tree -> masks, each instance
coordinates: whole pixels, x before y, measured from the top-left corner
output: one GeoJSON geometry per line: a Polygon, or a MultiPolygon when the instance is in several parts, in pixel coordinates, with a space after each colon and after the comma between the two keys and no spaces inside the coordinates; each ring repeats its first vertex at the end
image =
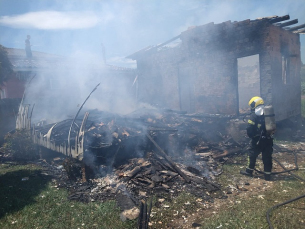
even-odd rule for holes
{"type": "Polygon", "coordinates": [[[3,82],[7,80],[11,74],[13,70],[12,71],[12,66],[9,60],[7,55],[7,51],[6,51],[4,46],[0,45],[0,85],[4,83],[3,82]]]}

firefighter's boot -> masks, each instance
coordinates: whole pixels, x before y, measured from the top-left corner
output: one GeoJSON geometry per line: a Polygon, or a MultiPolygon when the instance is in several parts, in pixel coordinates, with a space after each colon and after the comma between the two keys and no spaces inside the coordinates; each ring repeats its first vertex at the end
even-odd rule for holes
{"type": "Polygon", "coordinates": [[[245,169],[247,170],[242,170],[241,169],[240,174],[245,175],[251,177],[253,177],[253,170],[248,168],[245,169]]]}
{"type": "Polygon", "coordinates": [[[270,181],[271,179],[271,172],[265,172],[264,175],[264,177],[266,181],[270,181]]]}

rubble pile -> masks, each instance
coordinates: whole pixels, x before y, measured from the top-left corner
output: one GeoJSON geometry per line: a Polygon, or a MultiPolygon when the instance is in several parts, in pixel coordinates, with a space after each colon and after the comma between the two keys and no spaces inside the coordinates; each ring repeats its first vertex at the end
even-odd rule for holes
{"type": "MultiPolygon", "coordinates": [[[[95,110],[91,111],[86,125],[85,132],[84,147],[87,151],[105,160],[101,163],[106,163],[112,155],[129,154],[131,158],[150,150],[152,146],[151,142],[147,140],[146,134],[149,133],[165,152],[170,156],[184,155],[183,154],[186,147],[199,153],[213,149],[224,151],[224,147],[220,147],[223,143],[225,148],[239,146],[230,140],[226,129],[224,128],[232,117],[221,115],[189,115],[169,110],[163,111],[148,109],[142,109],[128,115],[121,116],[95,110]],[[118,153],[118,146],[120,148],[118,153]]],[[[45,137],[49,130],[53,125],[52,134],[49,140],[59,145],[67,144],[72,119],[68,119],[57,123],[56,125],[52,124],[41,126],[36,126],[35,131],[40,133],[45,137]]],[[[78,133],[82,120],[76,119],[71,130],[70,137],[71,144],[73,147],[75,137],[78,133]]]]}
{"type": "Polygon", "coordinates": [[[81,177],[76,181],[68,179],[67,175],[62,166],[55,164],[52,165],[43,160],[39,162],[44,168],[43,174],[57,178],[53,180],[55,186],[68,189],[70,193],[69,198],[71,200],[86,202],[112,200],[116,200],[122,210],[130,209],[139,205],[141,200],[146,200],[153,195],[166,196],[171,199],[183,191],[187,192],[206,200],[211,200],[211,197],[206,193],[208,192],[221,190],[219,186],[204,175],[206,163],[194,165],[197,167],[187,166],[180,164],[176,164],[189,180],[188,182],[182,177],[176,171],[165,159],[153,153],[149,153],[147,159],[141,158],[130,159],[127,163],[114,170],[113,172],[101,177],[90,179],[86,182],[82,182],[81,177]]]}
{"type": "MultiPolygon", "coordinates": [[[[85,153],[83,162],[73,162],[78,169],[82,168],[84,163],[95,171],[95,176],[90,179],[84,179],[84,173],[75,180],[68,179],[63,167],[57,163],[48,166],[49,170],[61,170],[60,177],[57,172],[52,174],[57,174],[56,186],[67,188],[70,192],[69,199],[86,202],[93,201],[103,201],[111,199],[116,200],[122,210],[129,209],[139,205],[141,200],[145,200],[155,195],[167,196],[170,200],[184,190],[202,199],[211,200],[210,192],[214,192],[220,189],[219,185],[214,182],[214,178],[222,172],[218,159],[224,160],[232,154],[236,154],[242,152],[243,144],[235,141],[227,130],[231,117],[214,115],[189,115],[172,111],[141,110],[125,116],[119,116],[104,112],[92,111],[86,125],[84,143],[85,153]],[[86,161],[86,157],[92,159],[86,161]]],[[[72,120],[64,120],[56,125],[53,129],[51,140],[61,144],[66,141],[72,120]]],[[[77,136],[77,127],[81,125],[81,120],[75,120],[74,128],[72,128],[71,136],[77,136]]],[[[34,130],[47,135],[47,129],[53,125],[37,127],[34,130]]],[[[220,197],[223,192],[219,192],[220,197]]]]}

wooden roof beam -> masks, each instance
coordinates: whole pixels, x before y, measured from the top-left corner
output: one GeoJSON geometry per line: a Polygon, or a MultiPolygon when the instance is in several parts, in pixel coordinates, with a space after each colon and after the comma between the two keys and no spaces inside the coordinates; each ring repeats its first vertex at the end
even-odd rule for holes
{"type": "Polygon", "coordinates": [[[300,30],[293,31],[293,33],[301,34],[305,34],[305,28],[304,28],[300,30]]]}
{"type": "Polygon", "coordinates": [[[165,42],[154,47],[154,48],[158,48],[163,46],[181,37],[180,36],[180,35],[177,36],[165,42]]]}
{"type": "Polygon", "coordinates": [[[305,24],[301,24],[301,25],[289,28],[288,28],[285,30],[292,31],[293,31],[304,28],[305,26],[305,24]]]}
{"type": "Polygon", "coordinates": [[[290,16],[288,15],[284,15],[286,16],[277,17],[269,20],[270,23],[275,23],[287,20],[291,19],[290,18],[290,16]]]}
{"type": "Polygon", "coordinates": [[[295,19],[287,22],[274,24],[277,26],[282,27],[283,27],[291,25],[296,24],[298,23],[298,19],[295,19]]]}

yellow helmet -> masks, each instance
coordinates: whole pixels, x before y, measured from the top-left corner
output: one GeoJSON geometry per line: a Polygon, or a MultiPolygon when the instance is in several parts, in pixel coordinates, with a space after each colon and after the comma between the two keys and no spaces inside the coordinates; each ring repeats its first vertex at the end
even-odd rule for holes
{"type": "Polygon", "coordinates": [[[248,104],[251,108],[251,109],[255,109],[257,106],[262,105],[264,104],[264,100],[260,97],[256,96],[252,98],[251,99],[248,104]]]}

